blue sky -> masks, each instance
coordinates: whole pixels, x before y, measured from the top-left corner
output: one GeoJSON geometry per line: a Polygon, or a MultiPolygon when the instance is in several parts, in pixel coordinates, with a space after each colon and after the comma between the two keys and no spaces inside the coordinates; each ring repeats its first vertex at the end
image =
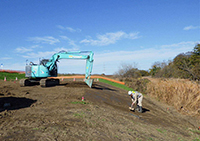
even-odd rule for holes
{"type": "MultiPolygon", "coordinates": [[[[24,70],[27,59],[38,64],[40,58],[50,58],[53,54],[62,50],[71,51],[94,51],[94,59],[93,74],[99,73],[112,74],[118,71],[123,64],[132,65],[140,69],[148,70],[152,66],[154,62],[171,60],[180,53],[192,51],[195,45],[200,42],[200,0],[108,0],[47,0],[0,0],[0,57],[1,69],[5,69],[24,70]]],[[[59,73],[84,73],[85,69],[85,60],[80,61],[76,60],[69,60],[65,59],[60,61],[59,65],[59,73]]]]}

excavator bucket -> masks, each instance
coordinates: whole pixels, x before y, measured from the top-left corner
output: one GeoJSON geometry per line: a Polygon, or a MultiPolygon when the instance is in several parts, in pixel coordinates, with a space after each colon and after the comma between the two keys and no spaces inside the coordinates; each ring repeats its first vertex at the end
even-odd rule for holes
{"type": "Polygon", "coordinates": [[[85,79],[85,82],[91,89],[94,79],[85,79]]]}

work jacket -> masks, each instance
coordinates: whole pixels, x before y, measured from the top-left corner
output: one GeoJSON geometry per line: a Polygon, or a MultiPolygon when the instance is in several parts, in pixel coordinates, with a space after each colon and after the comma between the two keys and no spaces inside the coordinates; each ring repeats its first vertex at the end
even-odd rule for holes
{"type": "Polygon", "coordinates": [[[132,102],[136,103],[138,99],[142,96],[142,94],[136,91],[133,91],[132,94],[131,98],[132,102]]]}

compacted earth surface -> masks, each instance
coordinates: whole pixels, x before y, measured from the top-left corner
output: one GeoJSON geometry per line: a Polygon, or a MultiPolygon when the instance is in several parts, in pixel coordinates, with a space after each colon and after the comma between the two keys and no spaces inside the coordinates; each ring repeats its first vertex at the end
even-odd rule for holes
{"type": "Polygon", "coordinates": [[[65,81],[65,80],[56,86],[43,88],[38,85],[25,87],[20,87],[18,81],[0,81],[0,141],[8,140],[19,141],[51,141],[82,140],[94,141],[103,140],[116,140],[127,141],[131,140],[142,141],[161,141],[159,140],[176,141],[178,140],[183,141],[200,141],[200,130],[198,130],[200,123],[200,118],[186,115],[182,115],[172,107],[157,101],[146,94],[144,95],[143,104],[143,113],[134,112],[129,110],[131,100],[126,91],[100,82],[94,82],[92,88],[89,88],[83,81],[65,81]]]}

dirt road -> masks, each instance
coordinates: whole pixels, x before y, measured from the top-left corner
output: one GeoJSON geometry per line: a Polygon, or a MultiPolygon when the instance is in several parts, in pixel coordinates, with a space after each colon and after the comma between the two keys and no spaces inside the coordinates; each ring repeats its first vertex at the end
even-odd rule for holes
{"type": "Polygon", "coordinates": [[[58,86],[43,88],[39,86],[19,87],[19,83],[0,81],[0,140],[27,141],[52,141],[81,140],[120,140],[124,141],[131,140],[139,140],[143,141],[152,140],[156,141],[165,140],[175,141],[180,140],[196,140],[200,139],[200,131],[197,130],[200,125],[200,119],[179,114],[174,108],[159,102],[145,95],[143,102],[143,107],[144,113],[132,112],[127,109],[131,103],[131,101],[127,94],[127,91],[99,82],[94,82],[93,88],[89,88],[84,82],[74,82],[64,81],[58,86]],[[84,102],[82,102],[82,97],[84,97],[84,102]]]}

